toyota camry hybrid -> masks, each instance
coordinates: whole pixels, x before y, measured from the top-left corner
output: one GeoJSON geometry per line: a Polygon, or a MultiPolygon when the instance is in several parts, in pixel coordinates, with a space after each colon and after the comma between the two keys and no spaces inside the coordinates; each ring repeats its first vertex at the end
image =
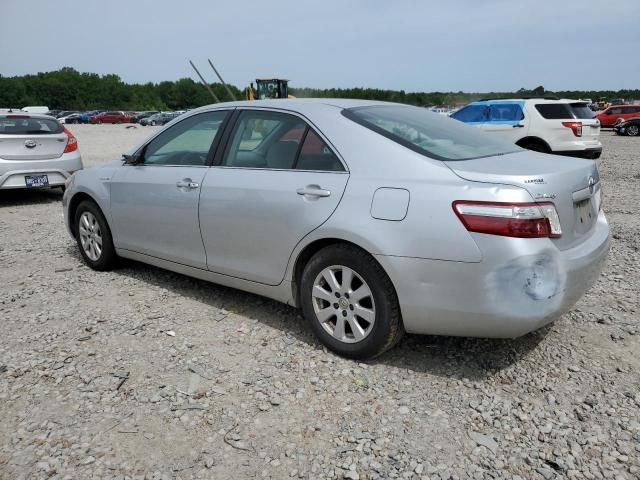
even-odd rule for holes
{"type": "Polygon", "coordinates": [[[63,201],[65,220],[87,264],[96,271],[112,268],[120,256],[261,295],[301,308],[314,333],[326,347],[349,358],[371,358],[393,346],[404,333],[490,337],[517,337],[553,321],[570,308],[597,279],[609,248],[609,226],[602,210],[601,185],[595,161],[528,151],[457,121],[417,107],[371,101],[290,99],[216,104],[187,112],[119,160],[77,172],[69,179],[63,201]]]}

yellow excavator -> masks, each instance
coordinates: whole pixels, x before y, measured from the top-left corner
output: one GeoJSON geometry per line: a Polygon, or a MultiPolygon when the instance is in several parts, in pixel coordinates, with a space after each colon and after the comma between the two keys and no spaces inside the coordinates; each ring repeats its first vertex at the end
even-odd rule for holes
{"type": "Polygon", "coordinates": [[[277,99],[294,98],[288,94],[288,80],[276,78],[259,78],[255,80],[256,87],[254,87],[253,81],[245,90],[245,96],[247,100],[277,99]]]}

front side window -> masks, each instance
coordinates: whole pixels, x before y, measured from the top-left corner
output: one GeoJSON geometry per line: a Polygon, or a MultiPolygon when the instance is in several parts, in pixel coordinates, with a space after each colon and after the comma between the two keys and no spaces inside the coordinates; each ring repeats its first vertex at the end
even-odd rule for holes
{"type": "Polygon", "coordinates": [[[464,107],[451,115],[451,117],[457,120],[461,121],[465,123],[483,123],[488,121],[489,117],[489,109],[488,105],[484,104],[472,104],[464,107]]]}
{"type": "Polygon", "coordinates": [[[242,112],[238,119],[233,135],[224,157],[222,165],[232,167],[247,168],[320,170],[329,171],[339,171],[344,170],[339,160],[327,145],[309,125],[297,116],[278,112],[246,110],[242,112]]]}
{"type": "Polygon", "coordinates": [[[408,148],[431,158],[444,161],[453,160],[465,160],[517,152],[523,150],[512,143],[495,137],[463,123],[428,111],[422,108],[397,105],[379,106],[361,107],[343,110],[344,116],[408,148]]]}
{"type": "Polygon", "coordinates": [[[190,117],[176,124],[153,139],[144,150],[144,164],[151,165],[185,165],[202,166],[206,165],[209,151],[216,137],[220,132],[220,128],[227,114],[226,110],[199,114],[190,117]]]}
{"type": "Polygon", "coordinates": [[[617,115],[622,114],[622,108],[613,108],[606,112],[606,113],[610,115],[617,115]]]}

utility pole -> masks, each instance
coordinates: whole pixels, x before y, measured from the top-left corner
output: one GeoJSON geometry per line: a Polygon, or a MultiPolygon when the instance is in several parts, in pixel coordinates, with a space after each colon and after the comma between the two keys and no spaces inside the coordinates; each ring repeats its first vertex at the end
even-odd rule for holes
{"type": "Polygon", "coordinates": [[[208,62],[215,73],[225,88],[230,97],[231,97],[233,101],[237,101],[236,97],[234,95],[230,89],[224,81],[219,73],[209,58],[208,62]]]}
{"type": "Polygon", "coordinates": [[[194,70],[196,72],[202,83],[207,89],[213,98],[216,103],[219,103],[220,101],[213,91],[204,79],[194,64],[190,59],[189,62],[194,70]]]}

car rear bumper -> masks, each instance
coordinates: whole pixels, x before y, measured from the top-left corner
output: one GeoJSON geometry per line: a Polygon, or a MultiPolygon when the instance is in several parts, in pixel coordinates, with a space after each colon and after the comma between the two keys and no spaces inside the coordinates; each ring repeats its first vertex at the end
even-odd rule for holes
{"type": "Polygon", "coordinates": [[[60,157],[56,159],[42,160],[8,160],[0,159],[0,189],[15,189],[28,188],[26,185],[25,176],[30,175],[48,175],[49,186],[63,186],[66,179],[74,172],[83,168],[82,160],[80,153],[76,151],[68,154],[64,154],[60,157]]]}
{"type": "Polygon", "coordinates": [[[512,239],[500,236],[486,241],[502,242],[478,263],[455,262],[380,255],[376,256],[394,284],[400,303],[405,328],[408,333],[480,337],[515,338],[548,324],[570,309],[595,282],[603,266],[609,247],[609,229],[605,215],[601,213],[588,239],[572,249],[559,251],[549,239],[512,239]]]}
{"type": "Polygon", "coordinates": [[[600,157],[602,152],[602,147],[596,147],[579,150],[574,150],[554,151],[551,153],[558,155],[577,157],[581,158],[590,159],[596,159],[600,157]]]}

